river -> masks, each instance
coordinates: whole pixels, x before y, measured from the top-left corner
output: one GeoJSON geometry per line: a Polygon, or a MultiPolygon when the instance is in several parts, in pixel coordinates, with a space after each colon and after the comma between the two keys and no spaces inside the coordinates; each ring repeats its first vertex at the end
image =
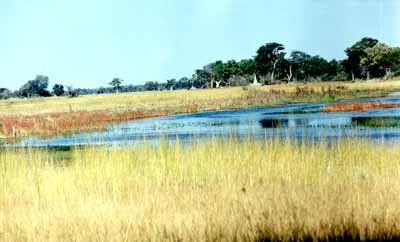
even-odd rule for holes
{"type": "MultiPolygon", "coordinates": [[[[316,139],[325,138],[329,139],[341,137],[360,137],[391,141],[400,140],[400,108],[373,109],[366,111],[342,112],[325,113],[320,111],[320,107],[327,103],[302,103],[264,107],[214,111],[184,114],[144,119],[112,124],[103,130],[48,138],[42,138],[33,136],[24,138],[13,144],[9,144],[5,146],[67,146],[91,144],[136,144],[141,142],[145,139],[149,141],[155,141],[162,137],[169,140],[174,140],[178,138],[183,141],[213,136],[218,137],[236,136],[240,137],[253,136],[258,137],[287,136],[295,138],[316,139]]],[[[393,97],[356,99],[349,101],[365,101],[400,102],[400,97],[393,97]]]]}

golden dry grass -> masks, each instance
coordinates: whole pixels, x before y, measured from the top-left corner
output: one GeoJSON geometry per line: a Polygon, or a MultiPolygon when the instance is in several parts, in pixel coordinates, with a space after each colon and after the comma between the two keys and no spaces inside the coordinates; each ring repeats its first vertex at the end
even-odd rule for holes
{"type": "Polygon", "coordinates": [[[337,143],[295,144],[288,140],[271,139],[264,142],[250,138],[240,141],[233,138],[224,140],[212,139],[196,142],[189,145],[171,144],[160,140],[160,145],[154,147],[145,144],[136,148],[122,147],[92,147],[76,149],[72,152],[72,159],[65,163],[54,158],[54,154],[46,150],[2,150],[0,154],[0,241],[93,241],[260,241],[277,240],[281,241],[351,239],[400,239],[400,152],[399,145],[390,145],[363,140],[341,140],[337,143]]]}
{"type": "MultiPolygon", "coordinates": [[[[133,110],[169,110],[172,108],[182,108],[182,106],[193,104],[200,106],[201,109],[211,109],[229,107],[233,107],[240,104],[232,103],[232,101],[249,96],[249,92],[256,90],[262,92],[268,92],[272,91],[286,93],[295,93],[298,88],[307,87],[318,93],[323,89],[330,89],[335,90],[339,87],[350,90],[377,90],[400,89],[400,80],[395,81],[357,82],[356,83],[346,82],[326,82],[302,84],[286,84],[267,86],[252,88],[234,87],[217,89],[180,90],[171,92],[169,91],[157,91],[130,93],[108,94],[102,94],[82,96],[74,98],[62,97],[39,98],[23,99],[13,99],[0,101],[0,116],[20,114],[27,115],[56,112],[84,111],[101,110],[114,110],[118,111],[133,110]],[[219,103],[222,99],[225,103],[219,103]]],[[[246,106],[248,102],[243,102],[242,105],[246,106]]],[[[269,100],[273,105],[275,100],[269,100]]]]}

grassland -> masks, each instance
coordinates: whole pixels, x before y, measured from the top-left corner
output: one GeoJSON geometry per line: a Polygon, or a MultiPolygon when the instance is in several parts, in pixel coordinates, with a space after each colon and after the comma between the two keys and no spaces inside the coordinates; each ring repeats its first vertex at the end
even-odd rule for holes
{"type": "MultiPolygon", "coordinates": [[[[186,144],[176,143],[160,140],[158,147],[145,143],[134,148],[122,146],[118,147],[100,146],[73,147],[61,152],[45,149],[23,148],[0,149],[0,241],[53,242],[64,241],[297,241],[400,240],[400,144],[384,144],[361,139],[341,139],[334,143],[281,140],[276,138],[261,140],[250,137],[241,140],[235,138],[199,140],[186,144]]],[[[237,108],[299,102],[345,99],[359,97],[388,95],[390,90],[400,89],[400,81],[387,82],[290,84],[254,88],[248,87],[215,89],[133,93],[83,96],[75,98],[59,97],[18,100],[14,99],[0,102],[0,129],[3,136],[36,134],[48,135],[102,128],[111,122],[178,113],[231,108],[237,108]]]]}
{"type": "Polygon", "coordinates": [[[201,141],[186,145],[161,141],[157,147],[146,144],[133,149],[129,147],[96,147],[76,148],[62,158],[46,149],[9,149],[0,151],[0,241],[52,242],[63,241],[267,241],[391,240],[400,239],[400,150],[398,146],[355,139],[349,140],[345,139],[329,145],[323,143],[295,144],[289,140],[270,139],[263,142],[250,138],[240,141],[233,138],[201,141]]]}
{"type": "Polygon", "coordinates": [[[299,102],[328,101],[342,99],[349,99],[358,97],[383,96],[388,95],[390,90],[400,89],[400,80],[395,81],[355,82],[336,82],[287,84],[258,87],[235,87],[219,89],[184,90],[173,91],[109,94],[82,96],[75,98],[61,97],[0,100],[0,135],[4,137],[13,137],[34,134],[46,136],[104,128],[109,123],[141,118],[180,113],[186,113],[210,110],[242,108],[299,102]]]}

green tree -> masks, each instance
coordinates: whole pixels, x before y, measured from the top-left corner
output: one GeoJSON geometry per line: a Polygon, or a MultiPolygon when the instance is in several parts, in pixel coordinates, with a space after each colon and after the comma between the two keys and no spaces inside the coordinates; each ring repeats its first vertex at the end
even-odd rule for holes
{"type": "Polygon", "coordinates": [[[217,61],[211,64],[211,66],[212,72],[214,76],[214,79],[216,88],[219,88],[221,84],[225,84],[229,78],[230,76],[229,70],[227,68],[225,64],[221,61],[217,61]]]}
{"type": "Polygon", "coordinates": [[[0,99],[7,99],[12,97],[12,93],[11,90],[10,90],[6,88],[0,88],[0,99]]]}
{"type": "Polygon", "coordinates": [[[151,91],[158,90],[159,88],[159,83],[155,81],[156,82],[150,81],[146,82],[144,85],[144,89],[147,91],[151,91]]]}
{"type": "Polygon", "coordinates": [[[123,80],[119,78],[115,78],[108,84],[112,86],[114,90],[118,93],[120,91],[121,85],[123,81],[123,80]]]}
{"type": "Polygon", "coordinates": [[[348,76],[345,71],[342,61],[338,61],[334,59],[330,61],[329,62],[328,72],[329,78],[330,80],[339,81],[344,81],[348,80],[348,76]]]}
{"type": "Polygon", "coordinates": [[[382,77],[391,75],[392,71],[396,65],[400,64],[400,48],[393,48],[383,43],[379,43],[374,46],[366,49],[365,51],[366,55],[360,60],[361,66],[364,68],[362,69],[367,71],[367,76],[369,80],[370,75],[373,77],[382,77]]]}
{"type": "Polygon", "coordinates": [[[285,75],[282,77],[288,81],[286,82],[291,82],[293,78],[293,61],[290,59],[282,59],[280,66],[280,68],[279,68],[282,75],[285,75]]]}
{"type": "Polygon", "coordinates": [[[29,81],[20,88],[19,91],[20,95],[25,97],[42,96],[51,96],[50,92],[47,90],[49,82],[49,78],[47,76],[41,75],[37,75],[35,79],[29,81]]]}
{"type": "Polygon", "coordinates": [[[293,78],[295,78],[297,80],[303,80],[306,78],[305,67],[306,62],[312,57],[304,52],[298,51],[294,51],[290,54],[290,58],[288,60],[292,66],[292,72],[293,78]]]}
{"type": "Polygon", "coordinates": [[[203,69],[197,69],[193,75],[192,78],[192,82],[194,87],[199,88],[203,88],[207,86],[207,84],[211,78],[208,72],[207,72],[203,69]]]}
{"type": "Polygon", "coordinates": [[[396,48],[392,48],[390,52],[384,55],[381,62],[383,67],[385,68],[385,79],[389,79],[393,76],[397,76],[400,75],[400,47],[394,47],[396,48]]]}
{"type": "Polygon", "coordinates": [[[176,84],[176,87],[179,89],[189,89],[191,86],[191,80],[187,77],[183,77],[181,78],[180,78],[176,84]]]}
{"type": "Polygon", "coordinates": [[[79,94],[77,90],[72,86],[70,85],[71,86],[67,86],[67,93],[69,97],[77,97],[79,94]]]}
{"type": "Polygon", "coordinates": [[[258,73],[257,72],[256,63],[254,59],[242,59],[238,64],[239,71],[240,75],[251,75],[251,76],[255,74],[260,74],[258,73]]]}
{"type": "Polygon", "coordinates": [[[175,87],[176,89],[176,83],[177,85],[176,79],[169,79],[171,80],[167,80],[167,83],[166,88],[172,91],[172,89],[173,91],[175,87]]]}
{"type": "Polygon", "coordinates": [[[319,81],[320,80],[325,81],[329,80],[333,77],[331,76],[336,76],[336,72],[334,68],[332,68],[332,63],[329,62],[325,59],[317,55],[318,56],[313,56],[307,59],[304,64],[304,71],[305,75],[308,80],[315,80],[319,81]]]}
{"type": "Polygon", "coordinates": [[[345,51],[348,57],[343,63],[346,71],[349,75],[351,75],[353,81],[356,77],[362,77],[364,73],[365,74],[368,75],[368,70],[363,70],[363,66],[365,69],[365,65],[361,65],[361,59],[362,59],[368,54],[364,51],[368,48],[370,48],[376,45],[379,41],[375,39],[367,37],[365,37],[359,41],[349,48],[348,47],[345,51]]]}
{"type": "Polygon", "coordinates": [[[65,95],[63,94],[65,93],[64,86],[60,84],[55,84],[52,89],[53,89],[53,91],[54,95],[59,96],[65,95]]]}
{"type": "Polygon", "coordinates": [[[208,64],[203,67],[203,71],[204,75],[207,79],[206,80],[206,85],[210,88],[214,88],[214,83],[216,80],[216,74],[213,66],[214,64],[215,63],[212,63],[208,64]]]}
{"type": "Polygon", "coordinates": [[[234,60],[228,60],[224,65],[225,73],[226,71],[228,79],[227,82],[228,86],[230,86],[234,85],[237,79],[237,78],[240,74],[239,64],[234,60]]]}
{"type": "Polygon", "coordinates": [[[103,87],[100,87],[98,88],[96,93],[98,94],[102,94],[107,93],[107,89],[103,87]]]}
{"type": "Polygon", "coordinates": [[[239,73],[238,75],[240,76],[239,80],[240,82],[239,83],[243,85],[250,83],[254,81],[254,76],[259,74],[256,67],[256,63],[254,59],[244,59],[238,62],[239,73]]]}
{"type": "Polygon", "coordinates": [[[283,51],[285,49],[283,44],[278,43],[274,42],[272,43],[268,43],[262,46],[257,50],[257,54],[255,58],[255,59],[257,66],[258,71],[262,74],[267,74],[271,73],[271,81],[274,81],[275,77],[275,72],[277,68],[278,62],[283,59],[285,54],[283,51]]]}

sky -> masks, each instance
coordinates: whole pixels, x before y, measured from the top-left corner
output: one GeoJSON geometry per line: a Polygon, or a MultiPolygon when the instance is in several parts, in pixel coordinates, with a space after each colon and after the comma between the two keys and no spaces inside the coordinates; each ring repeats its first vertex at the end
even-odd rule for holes
{"type": "Polygon", "coordinates": [[[172,78],[190,77],[196,69],[217,60],[223,60],[251,58],[260,46],[269,42],[278,42],[284,44],[288,53],[294,50],[300,50],[329,59],[345,59],[344,49],[366,36],[373,37],[392,46],[400,46],[400,0],[0,0],[0,86],[15,90],[39,73],[50,77],[50,85],[57,83],[83,88],[93,88],[107,85],[115,77],[122,78],[125,84],[142,84],[148,81],[163,81],[172,78]]]}

